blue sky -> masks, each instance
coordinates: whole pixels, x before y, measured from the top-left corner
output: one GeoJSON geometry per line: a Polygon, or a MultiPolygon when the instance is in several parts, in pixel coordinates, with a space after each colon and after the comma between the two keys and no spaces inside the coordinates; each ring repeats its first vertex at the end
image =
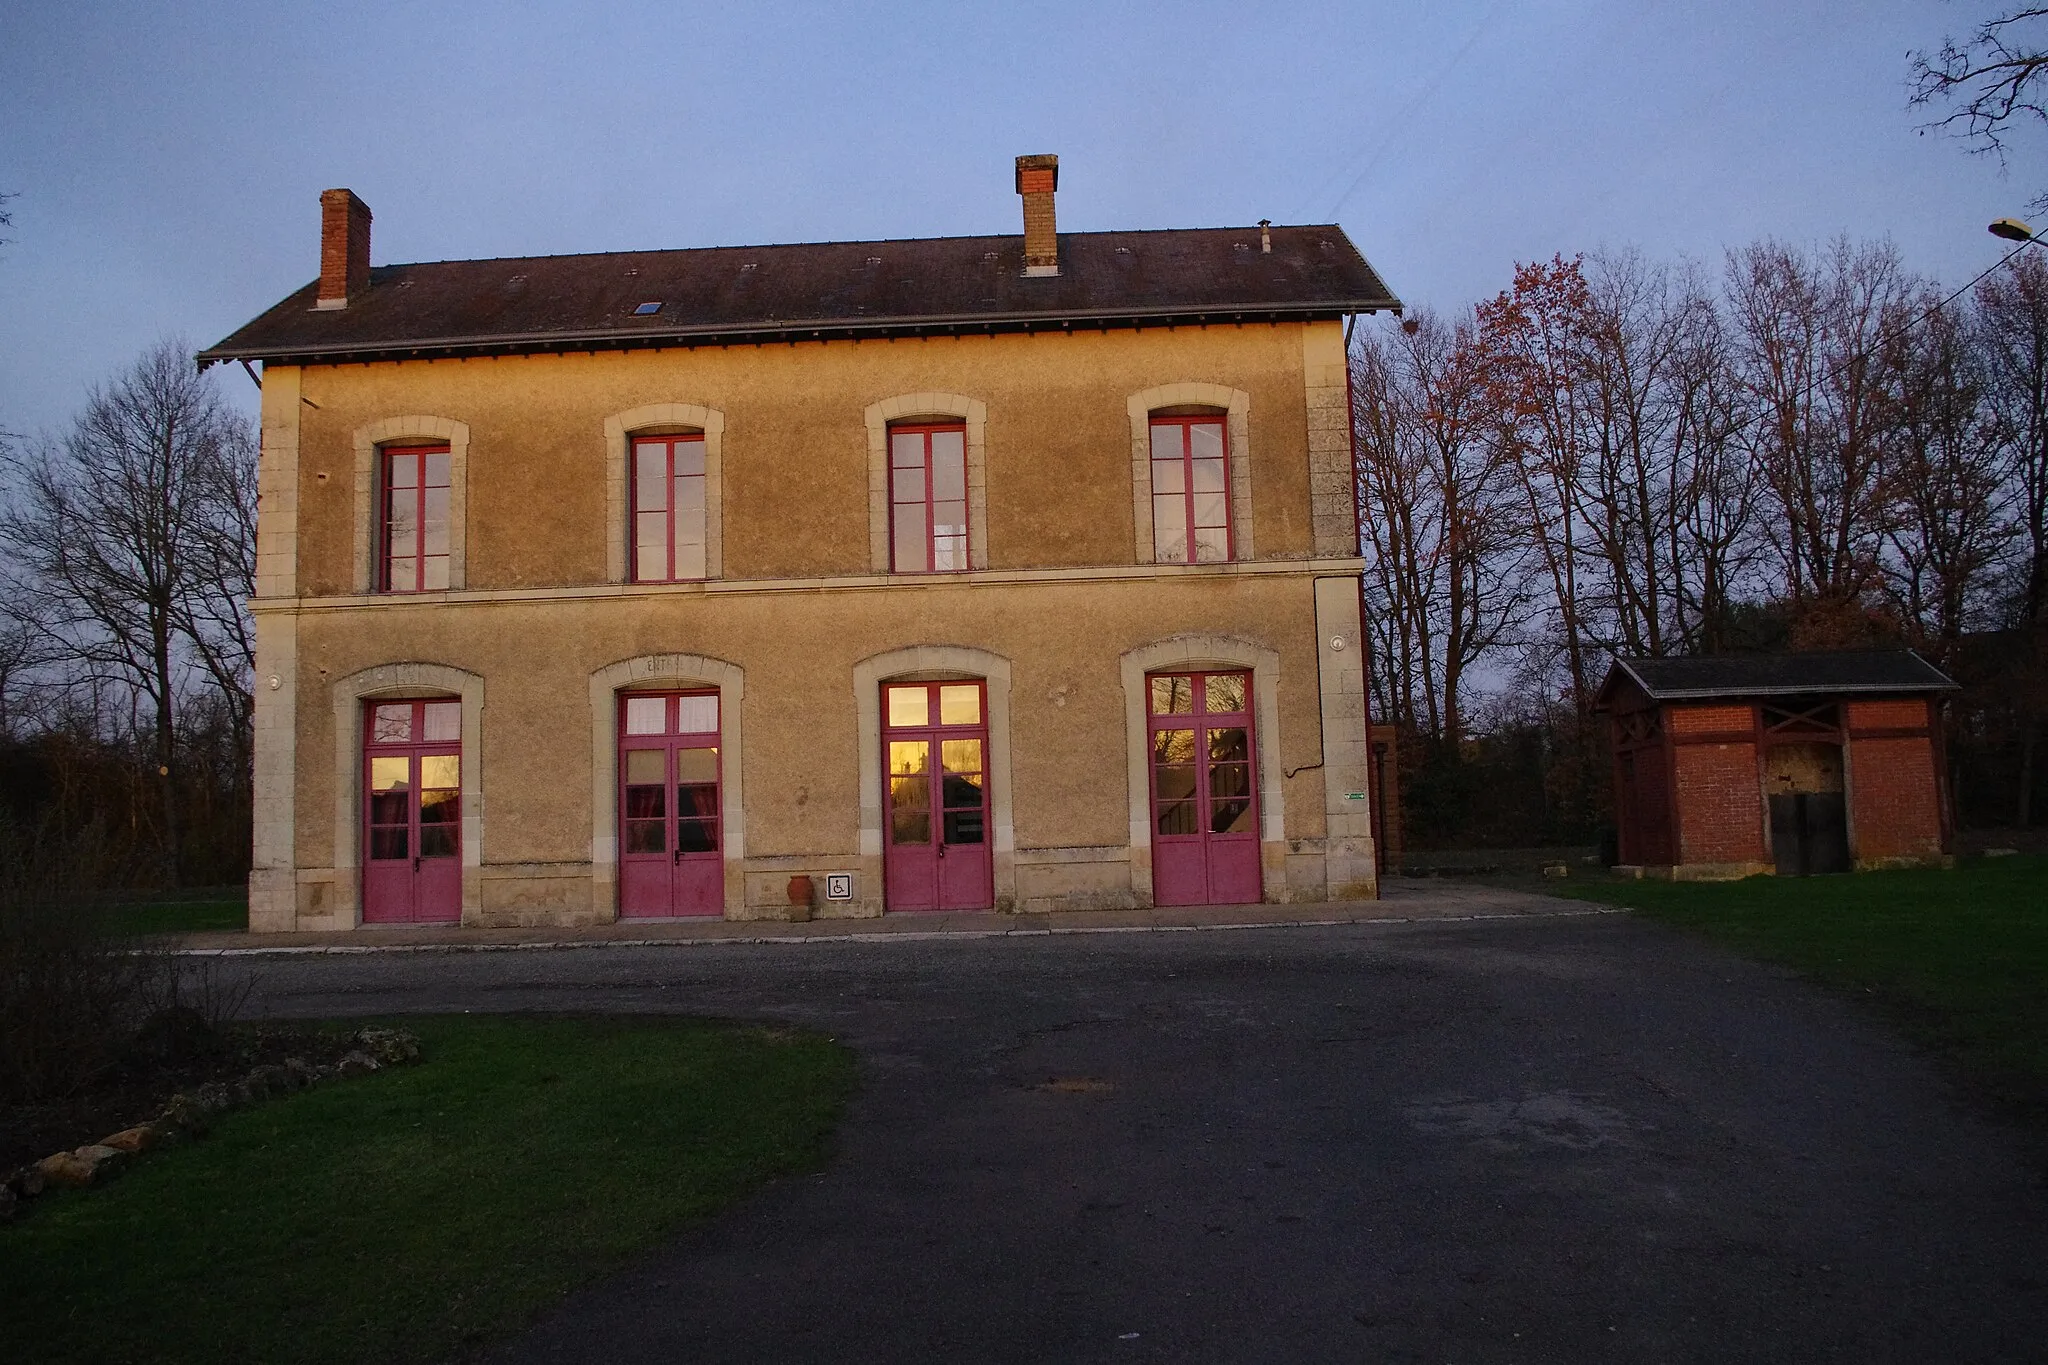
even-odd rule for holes
{"type": "Polygon", "coordinates": [[[13,242],[0,251],[0,430],[55,431],[79,408],[87,388],[167,333],[208,345],[315,275],[319,190],[348,185],[375,210],[375,261],[1019,231],[1010,160],[1023,151],[1061,155],[1060,225],[1069,230],[1338,221],[1408,303],[1456,310],[1503,287],[1515,262],[1611,245],[1707,260],[1754,238],[1890,237],[1918,271],[1959,284],[2000,254],[1983,226],[2048,186],[2048,141],[2027,130],[2007,175],[1950,140],[1914,131],[1925,116],[1906,107],[1907,52],[1967,28],[1990,5],[1919,0],[1799,1],[1500,0],[1265,4],[663,4],[119,3],[0,0],[0,189],[15,191],[13,242]]]}

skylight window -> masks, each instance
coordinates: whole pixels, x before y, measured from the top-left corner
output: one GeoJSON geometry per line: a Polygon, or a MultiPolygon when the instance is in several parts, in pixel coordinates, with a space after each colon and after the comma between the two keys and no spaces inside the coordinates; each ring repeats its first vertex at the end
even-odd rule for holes
{"type": "Polygon", "coordinates": [[[647,316],[657,314],[663,306],[659,301],[641,302],[634,310],[635,316],[647,316]]]}

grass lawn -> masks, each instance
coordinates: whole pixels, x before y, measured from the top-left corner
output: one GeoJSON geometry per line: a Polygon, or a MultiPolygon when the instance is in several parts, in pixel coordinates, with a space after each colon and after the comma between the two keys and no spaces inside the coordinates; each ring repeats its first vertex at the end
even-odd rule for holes
{"type": "Polygon", "coordinates": [[[433,1016],[394,1021],[422,1038],[420,1064],[336,1083],[228,1116],[206,1140],[146,1159],[106,1189],[44,1196],[25,1219],[0,1229],[0,1355],[39,1362],[431,1361],[516,1330],[569,1289],[616,1267],[627,1254],[729,1204],[775,1175],[816,1168],[855,1076],[852,1054],[821,1036],[676,1019],[433,1016]]]}
{"type": "Polygon", "coordinates": [[[1647,917],[1708,935],[1749,956],[1784,964],[1825,985],[1877,1005],[1916,1038],[1945,1054],[1971,1088],[2048,1135],[2048,857],[2008,857],[1965,862],[1954,871],[1916,870],[1801,879],[1760,877],[1729,883],[1675,883],[1578,877],[1516,884],[1561,895],[1631,907],[1647,917]]]}
{"type": "Polygon", "coordinates": [[[115,903],[103,911],[109,932],[126,936],[213,931],[245,932],[247,928],[247,889],[238,886],[166,892],[159,897],[115,903]]]}

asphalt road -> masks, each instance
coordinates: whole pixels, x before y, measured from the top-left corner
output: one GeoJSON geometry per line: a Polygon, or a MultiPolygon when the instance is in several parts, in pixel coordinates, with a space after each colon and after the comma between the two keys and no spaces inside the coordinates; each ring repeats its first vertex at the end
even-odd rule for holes
{"type": "Polygon", "coordinates": [[[570,1300],[488,1358],[499,1362],[1098,1361],[2039,1361],[2048,1358],[2048,1198],[2017,1137],[1958,1103],[1926,1059],[1853,1006],[1680,935],[1615,916],[1490,922],[794,945],[737,945],[277,959],[262,963],[259,1008],[296,1017],[431,1010],[672,1011],[801,1022],[857,1048],[865,1078],[825,1173],[780,1183],[570,1300]]]}

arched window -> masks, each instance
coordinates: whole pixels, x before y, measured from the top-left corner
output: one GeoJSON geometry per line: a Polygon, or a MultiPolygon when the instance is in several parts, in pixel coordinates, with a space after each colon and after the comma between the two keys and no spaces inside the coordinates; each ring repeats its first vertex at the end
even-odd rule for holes
{"type": "Polygon", "coordinates": [[[1155,563],[1224,563],[1233,558],[1226,414],[1210,408],[1156,410],[1150,416],[1150,480],[1155,563]]]}

